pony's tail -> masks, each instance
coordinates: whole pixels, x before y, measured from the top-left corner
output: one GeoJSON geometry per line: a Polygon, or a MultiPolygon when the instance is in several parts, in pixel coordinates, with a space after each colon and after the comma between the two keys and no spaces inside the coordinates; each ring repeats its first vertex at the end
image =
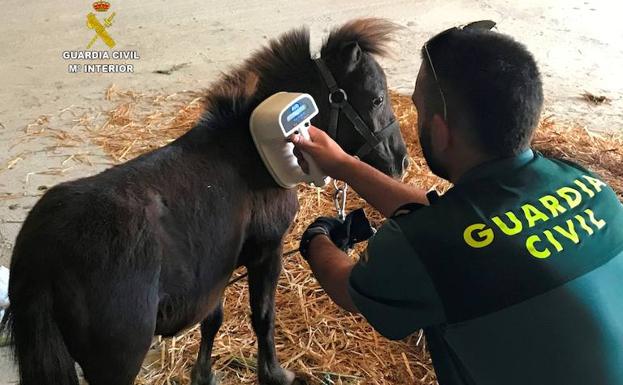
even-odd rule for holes
{"type": "Polygon", "coordinates": [[[14,356],[19,366],[20,385],[78,385],[78,380],[75,368],[75,362],[69,354],[59,329],[52,316],[52,302],[48,292],[43,291],[23,307],[16,307],[11,304],[6,311],[0,326],[0,334],[6,333],[13,348],[14,356]]]}

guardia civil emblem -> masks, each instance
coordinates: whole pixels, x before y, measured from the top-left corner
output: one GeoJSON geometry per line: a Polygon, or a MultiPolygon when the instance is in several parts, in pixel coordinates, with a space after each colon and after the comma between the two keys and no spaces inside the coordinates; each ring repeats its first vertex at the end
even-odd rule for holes
{"type": "MultiPolygon", "coordinates": [[[[106,29],[110,27],[117,12],[112,12],[109,16],[100,21],[94,12],[89,12],[86,17],[86,24],[88,28],[94,30],[95,34],[87,45],[87,49],[89,49],[99,40],[106,44],[109,48],[113,48],[116,44],[115,40],[111,36],[106,29]]],[[[100,0],[93,3],[92,6],[95,12],[100,13],[108,12],[110,8],[110,3],[104,0],[100,0]]]]}

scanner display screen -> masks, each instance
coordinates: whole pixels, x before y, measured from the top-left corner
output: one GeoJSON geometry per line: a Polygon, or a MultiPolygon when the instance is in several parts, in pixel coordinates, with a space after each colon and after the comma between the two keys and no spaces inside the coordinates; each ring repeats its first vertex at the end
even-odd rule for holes
{"type": "Polygon", "coordinates": [[[288,122],[295,121],[300,121],[305,115],[302,113],[308,108],[305,104],[297,102],[297,103],[293,104],[289,109],[290,113],[288,114],[286,119],[288,122]]]}
{"type": "Polygon", "coordinates": [[[304,97],[289,105],[282,114],[280,118],[282,126],[285,130],[284,134],[289,135],[291,130],[292,130],[301,123],[317,113],[317,112],[312,100],[306,97],[304,97]]]}

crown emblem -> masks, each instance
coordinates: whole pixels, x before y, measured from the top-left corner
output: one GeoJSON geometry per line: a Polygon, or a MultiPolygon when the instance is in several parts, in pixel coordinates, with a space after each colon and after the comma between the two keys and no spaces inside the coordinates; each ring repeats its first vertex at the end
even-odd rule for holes
{"type": "Polygon", "coordinates": [[[97,0],[99,1],[95,1],[92,5],[94,10],[98,12],[106,12],[110,7],[110,3],[104,0],[97,0]]]}

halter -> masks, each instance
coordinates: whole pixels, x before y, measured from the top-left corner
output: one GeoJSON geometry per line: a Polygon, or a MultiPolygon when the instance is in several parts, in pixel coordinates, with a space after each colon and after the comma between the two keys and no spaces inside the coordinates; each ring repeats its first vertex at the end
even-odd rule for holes
{"type": "Polygon", "coordinates": [[[324,62],[321,58],[316,58],[314,62],[329,91],[328,99],[330,104],[331,110],[329,125],[327,131],[328,135],[337,141],[337,130],[340,111],[344,113],[355,129],[366,141],[357,151],[355,155],[361,159],[373,150],[378,151],[377,146],[400,128],[396,119],[378,132],[374,132],[370,129],[348,101],[348,95],[343,89],[338,87],[337,83],[331,72],[324,62]]]}

